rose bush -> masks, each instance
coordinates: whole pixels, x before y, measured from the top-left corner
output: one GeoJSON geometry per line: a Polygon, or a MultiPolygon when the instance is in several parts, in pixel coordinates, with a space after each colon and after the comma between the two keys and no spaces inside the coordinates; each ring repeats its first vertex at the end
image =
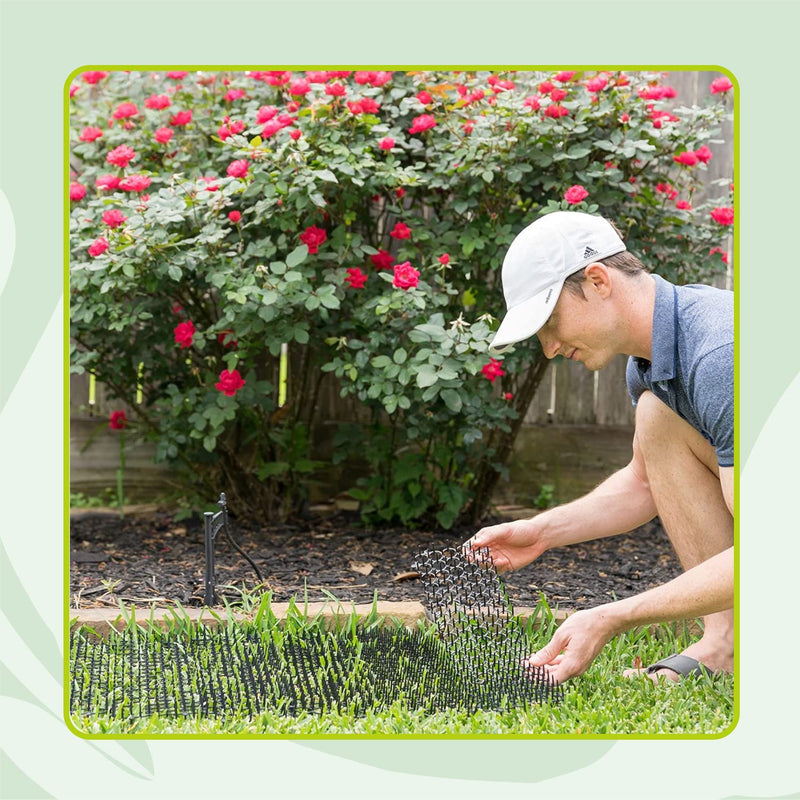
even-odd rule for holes
{"type": "Polygon", "coordinates": [[[481,516],[546,365],[535,339],[495,359],[488,356],[488,344],[504,307],[500,283],[501,258],[517,232],[542,213],[569,208],[605,214],[622,229],[630,249],[664,277],[680,282],[706,278],[724,268],[719,247],[733,218],[728,187],[710,203],[691,203],[710,159],[730,88],[718,81],[704,106],[666,110],[674,93],[659,73],[486,72],[286,71],[137,73],[95,71],[77,76],[69,90],[71,134],[70,295],[72,370],[92,372],[135,411],[137,432],[156,442],[158,457],[182,467],[186,481],[212,497],[223,488],[241,515],[272,519],[296,510],[319,463],[317,443],[327,424],[336,423],[334,461],[358,457],[369,475],[353,490],[367,519],[410,521],[429,517],[448,527],[461,515],[481,516]],[[323,381],[336,381],[340,394],[356,398],[368,414],[360,424],[320,419],[317,400],[323,381]],[[279,404],[279,362],[283,344],[289,348],[288,403],[279,404]]]}

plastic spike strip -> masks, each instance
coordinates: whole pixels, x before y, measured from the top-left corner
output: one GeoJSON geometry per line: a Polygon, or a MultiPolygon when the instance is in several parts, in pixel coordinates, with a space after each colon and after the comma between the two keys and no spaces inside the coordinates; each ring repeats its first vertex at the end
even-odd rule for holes
{"type": "Polygon", "coordinates": [[[156,714],[167,718],[252,716],[265,711],[283,714],[344,712],[359,716],[401,700],[407,708],[431,712],[448,708],[499,710],[536,703],[561,701],[563,692],[544,671],[526,669],[521,662],[530,650],[494,568],[484,556],[470,561],[458,550],[421,552],[417,560],[437,635],[398,628],[359,626],[352,630],[332,632],[313,627],[295,629],[269,629],[243,624],[214,629],[198,626],[182,633],[132,627],[106,640],[78,630],[70,639],[70,713],[80,715],[107,715],[118,718],[146,718],[156,714]]]}

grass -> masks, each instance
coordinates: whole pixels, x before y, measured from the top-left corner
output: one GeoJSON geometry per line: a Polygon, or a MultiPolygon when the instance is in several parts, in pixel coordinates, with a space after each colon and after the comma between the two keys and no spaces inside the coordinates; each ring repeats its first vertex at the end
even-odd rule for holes
{"type": "MultiPolygon", "coordinates": [[[[676,683],[662,679],[657,687],[648,678],[626,679],[621,674],[638,656],[644,664],[685,648],[692,640],[685,626],[661,626],[629,632],[611,641],[585,674],[567,683],[563,702],[504,709],[500,711],[419,708],[400,700],[384,706],[365,705],[359,714],[354,707],[325,707],[314,713],[301,709],[290,715],[273,710],[250,715],[243,707],[223,718],[156,714],[132,719],[124,705],[116,714],[103,713],[75,714],[71,718],[75,728],[88,734],[157,736],[166,735],[469,735],[576,735],[580,736],[659,735],[720,735],[730,730],[735,719],[733,676],[698,677],[676,683]]],[[[325,636],[342,635],[356,643],[361,631],[398,623],[379,618],[375,610],[358,624],[352,615],[340,623],[339,631],[324,631],[320,618],[308,619],[302,605],[292,604],[287,619],[281,623],[272,615],[269,594],[250,602],[253,620],[235,623],[230,615],[219,622],[231,632],[257,632],[279,645],[314,630],[325,636]]],[[[187,618],[176,610],[169,631],[138,629],[129,615],[128,635],[135,629],[139,638],[153,637],[172,648],[197,633],[187,618]]],[[[538,620],[531,619],[524,628],[532,652],[548,641],[555,627],[554,615],[542,600],[538,620]]],[[[361,668],[352,660],[338,677],[345,681],[351,670],[361,668]]],[[[416,632],[424,640],[433,635],[429,627],[416,632]]]]}

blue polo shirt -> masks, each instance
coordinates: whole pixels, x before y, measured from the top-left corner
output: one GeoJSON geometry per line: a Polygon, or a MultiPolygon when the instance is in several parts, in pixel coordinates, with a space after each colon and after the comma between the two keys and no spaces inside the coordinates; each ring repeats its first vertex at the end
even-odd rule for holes
{"type": "Polygon", "coordinates": [[[651,275],[656,284],[651,360],[634,357],[629,358],[626,374],[628,389],[635,406],[643,391],[649,390],[697,430],[714,446],[720,467],[734,465],[734,309],[732,292],[703,285],[676,286],[657,275],[651,275]]]}

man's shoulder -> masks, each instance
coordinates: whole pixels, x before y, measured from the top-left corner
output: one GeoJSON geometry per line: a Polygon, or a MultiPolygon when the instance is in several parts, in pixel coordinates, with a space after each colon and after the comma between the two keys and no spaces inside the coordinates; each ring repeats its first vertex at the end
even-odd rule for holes
{"type": "Polygon", "coordinates": [[[678,303],[676,311],[678,319],[678,335],[684,348],[697,359],[712,351],[732,345],[734,334],[734,299],[731,291],[698,283],[676,287],[678,303]]]}

